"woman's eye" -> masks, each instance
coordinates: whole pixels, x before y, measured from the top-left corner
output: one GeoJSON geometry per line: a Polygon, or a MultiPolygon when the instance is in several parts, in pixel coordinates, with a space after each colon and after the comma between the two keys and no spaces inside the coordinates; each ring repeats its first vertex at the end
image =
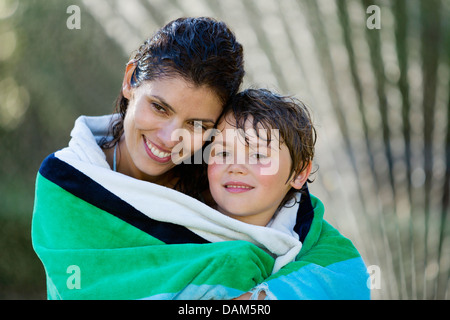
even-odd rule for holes
{"type": "Polygon", "coordinates": [[[189,123],[188,121],[186,128],[194,133],[200,133],[200,131],[203,136],[203,133],[209,129],[209,127],[203,124],[202,121],[190,121],[189,123]]]}
{"type": "Polygon", "coordinates": [[[161,113],[165,113],[166,111],[166,109],[162,106],[156,103],[152,103],[152,107],[158,112],[161,113]]]}
{"type": "Polygon", "coordinates": [[[207,127],[201,123],[203,122],[201,121],[194,121],[192,125],[194,129],[207,130],[207,127]]]}

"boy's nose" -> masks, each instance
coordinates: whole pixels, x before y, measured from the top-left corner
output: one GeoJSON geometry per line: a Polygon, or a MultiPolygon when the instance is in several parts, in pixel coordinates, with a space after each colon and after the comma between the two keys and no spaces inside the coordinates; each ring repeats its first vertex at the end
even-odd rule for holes
{"type": "Polygon", "coordinates": [[[236,162],[234,163],[229,165],[228,170],[229,173],[232,174],[241,174],[245,175],[247,173],[247,169],[245,165],[245,164],[236,163],[236,162]]]}

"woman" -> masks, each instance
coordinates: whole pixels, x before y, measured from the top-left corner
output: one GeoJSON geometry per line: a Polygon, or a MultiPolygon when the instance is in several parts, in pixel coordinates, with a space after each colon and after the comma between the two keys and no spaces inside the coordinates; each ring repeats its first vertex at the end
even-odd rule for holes
{"type": "MultiPolygon", "coordinates": [[[[262,233],[256,226],[251,226],[222,215],[198,200],[204,181],[196,181],[195,165],[176,165],[172,160],[175,154],[185,160],[200,149],[229,99],[238,92],[244,73],[242,47],[225,24],[209,18],[184,18],[171,21],[143,44],[126,68],[115,116],[81,117],[76,121],[68,147],[51,155],[44,160],[37,177],[32,233],[34,249],[43,263],[46,272],[48,297],[52,299],[213,299],[249,298],[246,292],[270,277],[270,283],[282,284],[283,292],[287,292],[283,272],[276,272],[293,262],[295,274],[290,298],[304,297],[302,263],[294,262],[313,223],[315,210],[309,205],[286,208],[287,222],[272,223],[280,229],[296,230],[297,237],[273,228],[262,233]],[[179,130],[189,133],[180,136],[172,135],[179,130]]],[[[316,265],[327,273],[326,280],[347,278],[337,271],[316,265]]],[[[357,256],[350,243],[341,247],[357,256]]],[[[256,298],[266,296],[259,293],[261,288],[257,288],[256,298]]],[[[347,260],[347,252],[338,259],[347,260]]],[[[308,260],[307,265],[314,265],[315,260],[308,260]]],[[[323,287],[319,278],[317,286],[323,287]]],[[[319,243],[318,238],[309,241],[319,243]]],[[[304,254],[312,251],[302,249],[304,254]]]]}

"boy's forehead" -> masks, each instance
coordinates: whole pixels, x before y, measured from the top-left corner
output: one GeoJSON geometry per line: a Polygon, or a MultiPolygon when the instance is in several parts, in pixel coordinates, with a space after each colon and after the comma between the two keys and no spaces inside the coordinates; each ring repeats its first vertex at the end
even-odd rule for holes
{"type": "Polygon", "coordinates": [[[243,135],[245,131],[245,136],[251,135],[250,131],[252,130],[252,121],[251,119],[246,121],[244,125],[244,128],[237,128],[236,121],[234,117],[229,115],[227,115],[225,119],[224,119],[219,123],[217,127],[218,131],[219,134],[214,138],[217,140],[221,140],[221,141],[233,138],[236,134],[243,135]]]}
{"type": "MultiPolygon", "coordinates": [[[[242,130],[242,129],[247,133],[253,134],[252,133],[253,130],[254,132],[253,121],[253,117],[250,115],[246,120],[244,124],[244,128],[237,128],[236,121],[235,117],[231,114],[228,114],[220,121],[217,127],[217,129],[221,132],[227,130],[242,130]]],[[[261,123],[258,123],[256,127],[257,130],[265,130],[265,129],[261,123]]]]}
{"type": "Polygon", "coordinates": [[[217,127],[218,130],[216,135],[214,136],[213,141],[217,143],[224,142],[233,142],[236,137],[239,137],[239,141],[246,144],[255,145],[266,145],[267,147],[268,139],[266,138],[270,137],[270,140],[279,138],[273,134],[272,129],[268,132],[259,122],[256,129],[253,126],[253,120],[251,116],[248,118],[244,124],[244,128],[237,128],[235,118],[229,114],[225,118],[220,121],[217,127]],[[232,139],[233,141],[227,141],[232,139]]]}

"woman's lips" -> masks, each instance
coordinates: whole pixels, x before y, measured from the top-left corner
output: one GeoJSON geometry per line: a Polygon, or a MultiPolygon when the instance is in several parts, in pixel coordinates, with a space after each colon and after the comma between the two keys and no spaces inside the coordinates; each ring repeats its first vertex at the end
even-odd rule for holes
{"type": "Polygon", "coordinates": [[[224,184],[224,188],[227,189],[225,190],[231,193],[243,193],[249,191],[250,191],[255,188],[245,183],[232,181],[233,182],[228,182],[224,184]]]}
{"type": "Polygon", "coordinates": [[[171,154],[172,153],[161,150],[160,148],[153,144],[144,136],[143,139],[144,139],[144,143],[145,149],[148,155],[154,160],[161,163],[165,163],[171,160],[171,154]]]}

